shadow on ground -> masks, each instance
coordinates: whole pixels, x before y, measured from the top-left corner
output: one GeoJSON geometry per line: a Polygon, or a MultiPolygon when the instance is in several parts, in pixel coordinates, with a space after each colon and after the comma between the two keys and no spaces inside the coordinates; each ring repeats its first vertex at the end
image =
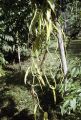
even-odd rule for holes
{"type": "MultiPolygon", "coordinates": [[[[1,77],[0,80],[0,87],[1,85],[0,92],[0,109],[1,107],[0,114],[1,120],[34,120],[33,110],[34,110],[35,105],[37,102],[34,98],[34,102],[32,96],[30,92],[30,87],[29,85],[25,85],[24,82],[24,77],[25,73],[24,71],[20,71],[16,70],[16,71],[13,69],[8,69],[6,74],[4,75],[6,76],[1,77]]],[[[43,88],[41,91],[40,87],[39,85],[36,89],[37,92],[40,100],[40,103],[44,110],[45,111],[49,113],[49,117],[52,118],[52,113],[50,111],[54,109],[55,109],[55,105],[52,91],[49,88],[48,90],[48,86],[43,88]]],[[[40,113],[38,112],[37,118],[40,120],[44,119],[43,118],[43,114],[40,110],[40,113]]],[[[32,78],[31,73],[28,78],[28,82],[32,80],[32,78]]],[[[50,118],[49,120],[51,120],[50,118]]],[[[58,120],[57,118],[56,120],[58,120]]]]}
{"type": "Polygon", "coordinates": [[[0,78],[0,119],[3,120],[34,120],[33,110],[34,106],[34,102],[30,93],[30,91],[28,91],[26,86],[24,84],[24,76],[25,72],[23,70],[22,72],[18,71],[14,71],[13,69],[9,69],[5,74],[5,76],[1,77],[0,78]]]}
{"type": "MultiPolygon", "coordinates": [[[[3,120],[34,120],[33,109],[34,111],[35,104],[37,104],[37,102],[34,98],[33,100],[30,90],[30,86],[24,84],[24,78],[25,72],[23,71],[16,70],[16,71],[12,69],[8,69],[6,73],[5,72],[5,76],[1,77],[0,78],[0,119],[3,120]]],[[[48,112],[49,118],[49,120],[79,120],[81,119],[76,119],[79,115],[75,118],[70,116],[66,117],[68,115],[62,116],[61,117],[60,108],[59,110],[59,105],[62,100],[57,90],[56,93],[57,93],[56,96],[57,101],[56,103],[54,102],[53,93],[49,88],[48,90],[48,86],[44,87],[41,90],[39,86],[36,87],[36,91],[38,94],[38,96],[40,100],[40,103],[42,107],[45,112],[48,112]]],[[[43,120],[43,114],[41,111],[37,113],[37,120],[43,120]]],[[[32,79],[31,73],[28,78],[28,82],[33,80],[32,79]]],[[[50,78],[49,78],[49,79],[53,80],[50,78]]]]}

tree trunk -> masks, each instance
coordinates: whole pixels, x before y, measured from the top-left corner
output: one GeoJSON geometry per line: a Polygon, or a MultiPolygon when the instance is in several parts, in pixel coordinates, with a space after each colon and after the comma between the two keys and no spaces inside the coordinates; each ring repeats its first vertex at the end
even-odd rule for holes
{"type": "Polygon", "coordinates": [[[18,44],[18,55],[19,67],[20,71],[21,70],[21,66],[20,55],[20,48],[18,44]]]}
{"type": "Polygon", "coordinates": [[[65,54],[63,41],[63,37],[60,24],[57,22],[56,25],[58,29],[58,42],[60,51],[61,61],[64,73],[65,77],[67,73],[67,64],[65,54]]]}

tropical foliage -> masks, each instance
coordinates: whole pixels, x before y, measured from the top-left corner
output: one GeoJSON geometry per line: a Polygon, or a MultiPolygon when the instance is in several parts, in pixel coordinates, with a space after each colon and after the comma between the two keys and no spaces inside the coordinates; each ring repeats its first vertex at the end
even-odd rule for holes
{"type": "Polygon", "coordinates": [[[77,44],[81,36],[80,30],[81,26],[81,10],[80,5],[81,7],[81,2],[78,0],[42,0],[44,1],[38,0],[1,0],[0,3],[0,76],[4,75],[3,67],[4,68],[8,65],[15,62],[19,62],[20,67],[21,65],[21,61],[26,60],[27,60],[27,56],[30,60],[30,65],[27,66],[24,77],[24,83],[28,86],[31,91],[32,96],[37,100],[37,103],[35,103],[34,112],[34,116],[35,120],[36,120],[37,116],[37,110],[40,109],[40,110],[43,114],[44,118],[42,119],[47,120],[49,119],[49,113],[51,113],[51,111],[56,109],[61,115],[65,115],[77,114],[81,112],[81,88],[80,90],[81,85],[80,81],[81,73],[81,67],[80,58],[77,57],[72,59],[71,53],[75,53],[72,47],[70,48],[71,43],[76,41],[75,46],[77,46],[77,44]],[[47,96],[45,95],[49,96],[50,94],[50,102],[45,99],[47,103],[43,102],[43,96],[47,96]],[[48,110],[45,109],[46,105],[45,104],[47,104],[47,108],[48,110]],[[69,56],[69,50],[71,54],[69,56]],[[59,98],[60,100],[57,99],[59,98]]]}

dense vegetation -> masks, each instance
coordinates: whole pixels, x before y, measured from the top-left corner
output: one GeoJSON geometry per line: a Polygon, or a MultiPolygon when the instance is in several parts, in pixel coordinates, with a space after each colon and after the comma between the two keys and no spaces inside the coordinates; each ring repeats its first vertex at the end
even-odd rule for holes
{"type": "Polygon", "coordinates": [[[80,32],[81,26],[81,4],[80,0],[33,0],[0,0],[0,119],[3,120],[81,120],[81,57],[81,30],[80,32]]]}

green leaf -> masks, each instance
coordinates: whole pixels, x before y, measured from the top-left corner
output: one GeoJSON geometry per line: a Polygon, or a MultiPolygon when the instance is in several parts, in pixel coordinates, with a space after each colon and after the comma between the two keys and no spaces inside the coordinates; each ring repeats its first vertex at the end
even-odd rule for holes
{"type": "Polygon", "coordinates": [[[50,6],[50,7],[54,13],[55,7],[54,0],[47,0],[47,1],[50,6]]]}
{"type": "Polygon", "coordinates": [[[76,98],[74,98],[70,101],[70,105],[73,110],[74,112],[76,108],[76,98]]]}
{"type": "Polygon", "coordinates": [[[76,71],[77,71],[76,67],[74,67],[71,72],[71,75],[74,77],[76,77],[76,71]]]}
{"type": "Polygon", "coordinates": [[[61,106],[60,105],[61,111],[62,116],[64,113],[66,113],[66,110],[61,106]]]}
{"type": "Polygon", "coordinates": [[[30,67],[28,67],[28,68],[25,75],[24,80],[25,85],[26,84],[27,78],[30,71],[30,67]]]}
{"type": "Polygon", "coordinates": [[[36,103],[34,110],[34,116],[35,120],[36,120],[36,114],[38,105],[36,103]]]}
{"type": "Polygon", "coordinates": [[[63,105],[63,108],[66,108],[68,106],[70,101],[68,100],[66,100],[63,105]]]}
{"type": "Polygon", "coordinates": [[[46,112],[44,112],[44,120],[48,120],[48,113],[46,112]]]}

